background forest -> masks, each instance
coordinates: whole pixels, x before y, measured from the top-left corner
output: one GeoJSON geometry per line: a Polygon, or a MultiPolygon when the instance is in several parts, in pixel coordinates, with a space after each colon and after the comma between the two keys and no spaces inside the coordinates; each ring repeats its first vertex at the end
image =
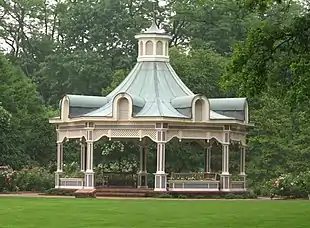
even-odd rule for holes
{"type": "MultiPolygon", "coordinates": [[[[249,98],[251,119],[255,124],[254,128],[249,129],[249,150],[247,154],[246,172],[249,183],[252,187],[258,186],[273,178],[285,173],[297,173],[309,170],[310,152],[310,120],[309,116],[310,76],[310,29],[310,1],[226,0],[167,0],[156,4],[155,11],[160,25],[173,36],[170,45],[171,63],[182,80],[196,93],[202,93],[208,97],[245,96],[249,98]]],[[[137,54],[137,43],[133,36],[149,26],[152,18],[153,4],[151,0],[0,0],[0,40],[1,44],[0,65],[0,165],[8,165],[14,169],[21,169],[27,166],[52,167],[56,159],[56,140],[55,129],[48,122],[48,118],[58,115],[58,103],[63,94],[105,95],[114,88],[129,72],[135,63],[137,54]]],[[[135,170],[138,159],[136,144],[128,143],[122,144],[118,142],[106,143],[96,143],[95,162],[110,170],[135,170]]],[[[171,142],[167,152],[167,171],[194,171],[203,168],[203,154],[191,145],[171,142]]],[[[79,143],[70,140],[64,151],[65,163],[79,162],[79,143]]],[[[238,166],[238,152],[231,160],[232,171],[238,166]]],[[[150,153],[150,173],[155,165],[154,153],[150,153]]],[[[222,161],[215,154],[214,163],[222,161]]]]}

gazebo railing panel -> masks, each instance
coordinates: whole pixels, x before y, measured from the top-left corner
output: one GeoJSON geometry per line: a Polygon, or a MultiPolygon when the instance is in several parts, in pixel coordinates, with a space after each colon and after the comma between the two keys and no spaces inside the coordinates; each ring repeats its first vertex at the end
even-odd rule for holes
{"type": "Polygon", "coordinates": [[[60,178],[59,183],[60,181],[60,185],[59,188],[66,189],[82,189],[84,186],[84,179],[82,178],[60,178]]]}
{"type": "Polygon", "coordinates": [[[233,174],[230,182],[230,189],[233,191],[246,191],[246,180],[245,175],[243,175],[233,174]]]}
{"type": "Polygon", "coordinates": [[[207,173],[202,172],[198,173],[171,173],[170,180],[193,180],[191,181],[198,180],[216,180],[218,175],[217,173],[207,173]]]}
{"type": "Polygon", "coordinates": [[[218,191],[219,189],[220,183],[219,181],[205,180],[169,180],[169,191],[218,191]]]}
{"type": "Polygon", "coordinates": [[[246,190],[246,186],[245,181],[231,181],[230,184],[230,189],[234,191],[244,191],[246,190]]]}
{"type": "Polygon", "coordinates": [[[200,172],[202,173],[171,173],[171,175],[169,181],[168,180],[169,191],[218,191],[220,186],[220,181],[217,181],[217,173],[206,173],[200,172]]]}

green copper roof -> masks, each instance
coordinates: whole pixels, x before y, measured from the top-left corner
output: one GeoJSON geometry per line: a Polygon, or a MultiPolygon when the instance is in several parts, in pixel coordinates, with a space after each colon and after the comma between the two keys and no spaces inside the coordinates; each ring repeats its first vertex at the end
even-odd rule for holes
{"type": "MultiPolygon", "coordinates": [[[[112,116],[112,108],[113,98],[120,93],[125,93],[132,97],[133,101],[133,105],[137,107],[137,112],[134,117],[166,117],[187,118],[191,118],[191,113],[192,101],[196,96],[181,80],[177,75],[169,63],[170,62],[138,62],[131,72],[119,86],[106,97],[108,103],[96,110],[85,115],[86,116],[112,116]],[[181,109],[187,109],[182,111],[181,109]]],[[[211,111],[210,115],[211,119],[234,119],[231,117],[225,116],[215,112],[211,111]]]]}
{"type": "Polygon", "coordinates": [[[193,95],[189,88],[184,84],[176,74],[168,62],[138,62],[131,72],[119,86],[106,97],[109,102],[98,110],[87,114],[87,116],[112,116],[112,103],[115,96],[121,93],[125,93],[131,96],[135,106],[139,107],[139,105],[135,105],[135,100],[139,100],[143,99],[145,103],[136,115],[136,117],[148,116],[169,117],[190,118],[180,113],[172,106],[171,101],[173,98],[185,96],[193,95]]]}
{"type": "MultiPolygon", "coordinates": [[[[194,99],[201,96],[193,93],[181,80],[171,66],[168,59],[162,58],[161,54],[155,54],[149,58],[143,59],[138,62],[127,77],[109,94],[105,97],[99,97],[75,95],[68,95],[70,110],[70,116],[112,117],[113,113],[113,103],[116,96],[125,94],[131,98],[132,102],[133,117],[167,117],[184,118],[188,119],[192,118],[192,107],[194,99]]],[[[210,105],[210,119],[244,119],[246,98],[221,98],[219,99],[209,99],[210,105]]],[[[151,27],[142,34],[137,36],[138,39],[146,40],[154,34],[157,40],[162,38],[163,41],[167,42],[167,35],[164,30],[160,30],[154,22],[151,27]]]]}

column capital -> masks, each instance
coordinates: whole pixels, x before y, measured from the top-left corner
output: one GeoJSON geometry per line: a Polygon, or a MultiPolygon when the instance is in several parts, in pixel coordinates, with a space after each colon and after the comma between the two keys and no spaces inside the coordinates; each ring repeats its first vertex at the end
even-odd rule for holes
{"type": "Polygon", "coordinates": [[[224,142],[220,144],[223,146],[230,146],[232,144],[230,142],[226,143],[228,142],[224,142]]]}
{"type": "Polygon", "coordinates": [[[92,170],[87,170],[86,169],[85,174],[93,174],[96,173],[92,170]]]}
{"type": "Polygon", "coordinates": [[[137,173],[140,174],[148,174],[148,172],[146,171],[141,170],[137,173]]]}
{"type": "Polygon", "coordinates": [[[159,143],[166,143],[167,141],[167,131],[168,133],[167,129],[156,129],[156,142],[159,143]]]}
{"type": "Polygon", "coordinates": [[[218,175],[223,176],[231,176],[233,175],[228,172],[222,172],[218,175]]]}

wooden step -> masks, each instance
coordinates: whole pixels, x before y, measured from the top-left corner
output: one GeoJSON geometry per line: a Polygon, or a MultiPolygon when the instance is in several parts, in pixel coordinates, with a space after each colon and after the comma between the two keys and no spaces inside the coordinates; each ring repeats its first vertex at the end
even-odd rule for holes
{"type": "Polygon", "coordinates": [[[111,192],[128,193],[139,193],[143,192],[144,193],[148,193],[153,192],[153,189],[144,189],[140,188],[142,189],[132,188],[99,188],[101,189],[97,189],[97,193],[106,192],[111,192]]]}
{"type": "Polygon", "coordinates": [[[96,198],[96,189],[80,189],[76,191],[75,192],[75,198],[96,198]]]}
{"type": "Polygon", "coordinates": [[[97,193],[96,196],[99,197],[146,197],[148,196],[144,193],[133,193],[127,192],[129,193],[113,192],[100,192],[102,193],[97,193]]]}

